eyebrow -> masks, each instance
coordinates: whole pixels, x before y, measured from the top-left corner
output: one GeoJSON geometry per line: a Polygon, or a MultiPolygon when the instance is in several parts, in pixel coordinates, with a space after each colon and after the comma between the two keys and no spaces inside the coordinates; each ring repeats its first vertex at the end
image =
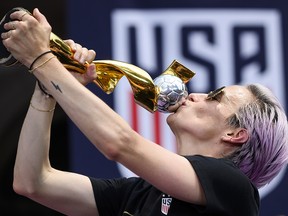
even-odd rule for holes
{"type": "Polygon", "coordinates": [[[206,100],[209,100],[213,98],[219,94],[223,93],[224,91],[225,86],[223,86],[215,90],[208,93],[206,100]]]}

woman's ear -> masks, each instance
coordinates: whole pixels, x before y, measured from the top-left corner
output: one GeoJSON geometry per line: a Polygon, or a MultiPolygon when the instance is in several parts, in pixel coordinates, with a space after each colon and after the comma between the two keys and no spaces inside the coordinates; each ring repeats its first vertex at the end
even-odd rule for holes
{"type": "Polygon", "coordinates": [[[247,130],[243,128],[238,128],[234,130],[233,131],[233,132],[228,133],[224,136],[222,136],[222,141],[231,143],[232,144],[237,145],[241,145],[245,143],[249,139],[249,135],[247,130]]]}

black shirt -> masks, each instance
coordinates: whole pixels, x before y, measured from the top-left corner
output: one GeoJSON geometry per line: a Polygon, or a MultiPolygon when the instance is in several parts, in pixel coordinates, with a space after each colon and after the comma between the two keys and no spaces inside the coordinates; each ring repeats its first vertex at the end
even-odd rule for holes
{"type": "Polygon", "coordinates": [[[173,216],[223,216],[257,216],[259,211],[259,195],[258,191],[249,180],[230,160],[224,159],[217,159],[208,157],[198,156],[186,156],[196,172],[204,191],[206,199],[206,206],[199,206],[176,199],[168,195],[163,193],[153,186],[142,179],[137,177],[112,179],[107,180],[101,179],[90,178],[93,187],[95,198],[100,216],[160,216],[164,215],[173,216]]]}

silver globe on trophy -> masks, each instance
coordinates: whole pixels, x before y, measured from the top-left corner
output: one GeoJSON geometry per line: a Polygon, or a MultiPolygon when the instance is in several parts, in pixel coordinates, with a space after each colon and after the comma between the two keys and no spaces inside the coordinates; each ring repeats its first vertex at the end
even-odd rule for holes
{"type": "MultiPolygon", "coordinates": [[[[135,65],[124,62],[112,60],[94,60],[93,62],[96,66],[97,77],[94,81],[105,93],[109,94],[113,92],[120,79],[124,76],[127,78],[131,86],[133,93],[135,102],[150,112],[154,112],[157,111],[165,113],[171,112],[170,107],[176,105],[183,97],[187,97],[188,93],[186,83],[196,74],[176,60],[175,59],[162,74],[153,80],[147,72],[135,65]]],[[[60,38],[52,32],[50,36],[50,48],[53,53],[64,66],[65,68],[81,73],[85,73],[88,64],[81,64],[73,59],[73,53],[70,47],[60,38]]],[[[6,49],[2,43],[0,43],[0,65],[8,67],[12,66],[18,63],[18,62],[6,49]]],[[[29,11],[20,7],[16,7],[6,13],[0,22],[0,33],[5,32],[4,24],[11,21],[10,14],[16,11],[22,10],[31,15],[29,11]]]]}

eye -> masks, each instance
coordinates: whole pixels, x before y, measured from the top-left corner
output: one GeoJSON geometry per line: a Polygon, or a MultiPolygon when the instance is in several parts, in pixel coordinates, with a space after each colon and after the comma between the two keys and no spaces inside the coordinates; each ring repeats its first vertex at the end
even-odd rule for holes
{"type": "Polygon", "coordinates": [[[225,86],[222,87],[208,93],[206,100],[217,100],[219,102],[224,92],[223,89],[224,91],[225,86]]]}

